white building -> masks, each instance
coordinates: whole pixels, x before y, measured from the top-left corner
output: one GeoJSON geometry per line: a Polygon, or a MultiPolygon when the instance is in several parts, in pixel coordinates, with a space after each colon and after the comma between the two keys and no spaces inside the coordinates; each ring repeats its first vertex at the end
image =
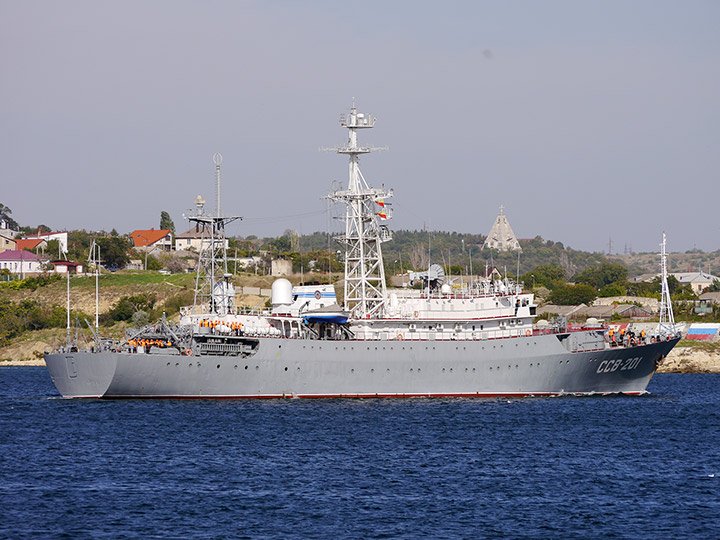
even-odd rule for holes
{"type": "Polygon", "coordinates": [[[271,261],[271,275],[275,277],[286,276],[290,276],[293,274],[292,265],[292,261],[284,259],[275,259],[271,261]]]}
{"type": "MultiPolygon", "coordinates": [[[[58,240],[62,253],[68,253],[68,232],[50,232],[48,233],[40,233],[33,235],[27,235],[22,238],[27,240],[36,239],[43,240],[48,243],[51,240],[58,240]]],[[[53,256],[57,256],[59,254],[52,254],[53,256]]]]}
{"type": "MultiPolygon", "coordinates": [[[[181,234],[180,234],[175,237],[175,247],[176,251],[184,251],[192,249],[197,252],[201,251],[203,245],[207,246],[209,242],[209,238],[205,238],[204,243],[202,237],[202,232],[197,231],[193,228],[181,234]]],[[[224,249],[228,250],[229,244],[227,237],[224,241],[224,249]]]]}
{"type": "Polygon", "coordinates": [[[31,252],[23,251],[6,251],[0,254],[0,270],[6,269],[11,273],[25,277],[26,274],[38,274],[44,271],[47,260],[31,252]]]}
{"type": "Polygon", "coordinates": [[[522,251],[521,247],[503,211],[504,207],[501,205],[499,209],[499,213],[483,245],[483,249],[485,248],[496,249],[500,251],[514,251],[512,250],[522,251]]]}
{"type": "Polygon", "coordinates": [[[694,292],[699,295],[706,288],[710,287],[715,279],[716,280],[720,281],[720,277],[714,276],[702,271],[692,272],[675,273],[669,274],[676,278],[681,285],[689,284],[694,292]]]}

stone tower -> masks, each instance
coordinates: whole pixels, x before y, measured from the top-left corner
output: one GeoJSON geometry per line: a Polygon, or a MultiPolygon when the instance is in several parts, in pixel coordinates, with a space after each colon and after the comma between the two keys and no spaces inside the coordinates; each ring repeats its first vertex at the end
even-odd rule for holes
{"type": "Polygon", "coordinates": [[[522,251],[519,243],[503,211],[504,207],[501,205],[499,209],[499,213],[483,245],[483,249],[486,248],[496,249],[500,251],[510,251],[517,250],[522,251]]]}

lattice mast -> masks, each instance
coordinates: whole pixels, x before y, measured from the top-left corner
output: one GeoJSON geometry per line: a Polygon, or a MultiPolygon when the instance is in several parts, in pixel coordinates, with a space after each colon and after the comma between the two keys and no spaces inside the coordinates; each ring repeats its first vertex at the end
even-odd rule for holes
{"type": "Polygon", "coordinates": [[[662,289],[660,307],[659,327],[658,330],[661,335],[676,334],[674,317],[669,288],[667,280],[667,264],[666,241],[666,234],[663,232],[661,247],[660,259],[661,261],[661,283],[662,289]]]}
{"type": "Polygon", "coordinates": [[[231,274],[228,273],[227,256],[225,245],[225,227],[232,222],[243,218],[238,216],[223,216],[220,204],[220,178],[222,158],[221,154],[217,153],[213,156],[216,172],[216,185],[217,205],[215,215],[207,214],[204,207],[206,202],[199,194],[195,200],[196,212],[188,217],[189,221],[194,222],[196,229],[201,235],[200,251],[197,269],[193,312],[198,313],[211,313],[224,316],[232,311],[234,302],[234,289],[230,281],[231,274]]]}
{"type": "Polygon", "coordinates": [[[390,218],[390,209],[385,200],[393,196],[393,192],[369,187],[359,168],[359,156],[377,150],[388,149],[368,146],[358,146],[357,130],[373,128],[376,119],[368,114],[358,113],[353,100],[349,115],[342,114],[340,118],[341,126],[347,128],[349,133],[347,145],[333,148],[336,153],[349,155],[349,180],[347,189],[333,191],[327,196],[330,200],[345,204],[345,234],[335,238],[345,247],[345,283],[344,308],[350,312],[353,318],[372,318],[381,316],[387,295],[381,245],[391,239],[391,232],[379,222],[390,218]]]}

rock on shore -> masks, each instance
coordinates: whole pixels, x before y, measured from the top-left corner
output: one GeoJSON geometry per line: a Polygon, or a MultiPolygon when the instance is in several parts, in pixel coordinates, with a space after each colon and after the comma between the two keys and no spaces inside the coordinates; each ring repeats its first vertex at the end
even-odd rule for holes
{"type": "Polygon", "coordinates": [[[661,365],[658,369],[658,373],[720,373],[720,352],[713,352],[695,349],[691,347],[675,347],[661,365]]]}

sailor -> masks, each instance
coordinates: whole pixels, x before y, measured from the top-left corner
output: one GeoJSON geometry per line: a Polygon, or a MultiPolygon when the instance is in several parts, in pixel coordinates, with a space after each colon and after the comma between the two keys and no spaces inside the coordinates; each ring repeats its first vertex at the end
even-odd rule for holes
{"type": "Polygon", "coordinates": [[[645,341],[645,338],[646,334],[644,328],[641,332],[640,337],[641,335],[641,340],[644,344],[645,341]]]}

